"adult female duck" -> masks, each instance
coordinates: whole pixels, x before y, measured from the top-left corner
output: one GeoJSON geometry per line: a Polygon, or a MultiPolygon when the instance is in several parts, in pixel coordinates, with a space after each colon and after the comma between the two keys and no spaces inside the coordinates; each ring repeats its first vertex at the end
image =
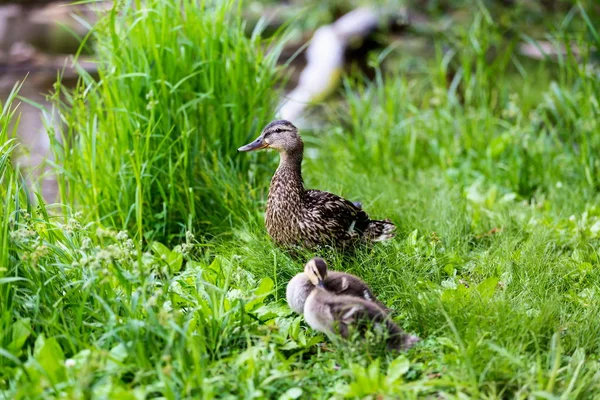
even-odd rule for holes
{"type": "Polygon", "coordinates": [[[244,152],[268,148],[276,150],[280,153],[280,163],[272,179],[269,192],[265,220],[268,233],[277,244],[285,246],[299,245],[309,248],[325,245],[341,248],[360,243],[370,243],[385,240],[394,236],[395,225],[388,220],[372,220],[360,206],[332,193],[316,190],[305,190],[301,172],[304,147],[297,128],[287,120],[277,120],[268,124],[256,140],[238,149],[244,152]]]}

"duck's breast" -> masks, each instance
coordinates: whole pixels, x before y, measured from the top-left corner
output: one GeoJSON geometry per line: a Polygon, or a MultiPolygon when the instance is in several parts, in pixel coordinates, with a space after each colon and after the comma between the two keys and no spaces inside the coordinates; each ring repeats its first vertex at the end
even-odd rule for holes
{"type": "Polygon", "coordinates": [[[304,273],[299,273],[290,280],[286,289],[286,299],[288,304],[293,311],[301,315],[304,311],[305,303],[311,291],[315,288],[304,273]]]}
{"type": "Polygon", "coordinates": [[[283,177],[276,174],[272,181],[269,192],[265,217],[265,225],[268,233],[275,241],[284,244],[292,244],[297,243],[300,239],[301,233],[300,224],[302,217],[303,209],[301,188],[286,183],[283,177]]]}

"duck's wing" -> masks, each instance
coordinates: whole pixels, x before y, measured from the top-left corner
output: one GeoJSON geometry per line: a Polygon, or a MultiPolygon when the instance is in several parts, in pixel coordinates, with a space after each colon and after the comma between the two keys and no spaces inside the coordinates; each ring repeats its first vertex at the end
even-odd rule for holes
{"type": "Polygon", "coordinates": [[[366,300],[371,300],[375,297],[369,287],[359,278],[351,274],[335,271],[328,271],[326,280],[325,281],[325,285],[328,290],[338,294],[343,294],[363,298],[366,300]]]}
{"type": "Polygon", "coordinates": [[[338,329],[339,334],[345,338],[349,337],[351,327],[358,328],[360,332],[368,329],[375,324],[382,324],[386,328],[388,336],[387,343],[388,348],[399,350],[406,350],[410,348],[420,340],[417,336],[410,335],[405,332],[393,322],[381,308],[373,303],[359,299],[353,301],[351,297],[342,295],[331,299],[327,304],[338,329]]]}
{"type": "Polygon", "coordinates": [[[336,294],[348,294],[353,295],[353,293],[348,293],[350,286],[350,281],[341,273],[333,271],[328,271],[327,276],[324,283],[327,290],[336,294]]]}
{"type": "Polygon", "coordinates": [[[337,324],[340,334],[347,339],[350,326],[359,327],[365,327],[371,323],[384,321],[386,317],[385,313],[378,307],[360,299],[348,296],[338,296],[337,298],[333,298],[326,303],[334,320],[337,324]]]}
{"type": "Polygon", "coordinates": [[[354,232],[361,233],[367,228],[369,221],[368,214],[351,202],[341,197],[329,192],[314,190],[307,190],[305,193],[305,200],[304,205],[311,218],[322,223],[324,230],[344,232],[353,236],[354,232]]]}
{"type": "Polygon", "coordinates": [[[389,308],[383,303],[379,301],[367,284],[359,278],[351,274],[335,271],[329,271],[325,280],[325,286],[327,290],[338,295],[346,295],[360,298],[372,302],[384,310],[388,314],[392,313],[393,310],[389,308]]]}

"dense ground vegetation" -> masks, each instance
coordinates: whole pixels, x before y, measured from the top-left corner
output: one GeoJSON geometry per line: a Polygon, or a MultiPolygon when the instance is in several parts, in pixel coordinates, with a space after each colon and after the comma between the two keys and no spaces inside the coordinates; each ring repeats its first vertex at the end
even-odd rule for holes
{"type": "Polygon", "coordinates": [[[402,355],[382,353],[374,343],[329,343],[290,312],[282,297],[288,280],[311,254],[295,260],[273,246],[265,233],[262,216],[269,178],[277,163],[275,154],[237,155],[235,149],[249,140],[274,115],[281,78],[275,63],[282,45],[279,33],[266,42],[258,29],[249,38],[236,4],[197,7],[192,0],[169,2],[150,0],[145,7],[124,7],[107,15],[94,30],[101,73],[97,81],[83,74],[80,86],[70,92],[56,84],[55,103],[65,125],[54,145],[62,204],[49,205],[25,188],[22,177],[9,161],[15,146],[10,122],[18,119],[14,92],[0,115],[0,398],[308,398],[388,396],[394,398],[590,398],[600,395],[600,125],[600,69],[596,60],[600,37],[585,6],[577,6],[549,23],[544,39],[567,51],[540,61],[530,61],[516,53],[515,44],[529,36],[503,35],[507,20],[497,21],[481,4],[464,23],[434,37],[434,56],[426,58],[391,52],[384,61],[373,56],[374,80],[349,75],[336,99],[316,109],[314,117],[325,121],[321,129],[303,132],[307,148],[304,166],[306,184],[359,200],[373,216],[392,218],[400,229],[392,242],[359,251],[353,258],[327,253],[331,267],[362,276],[386,304],[398,310],[396,322],[424,339],[417,347],[402,355]]]}

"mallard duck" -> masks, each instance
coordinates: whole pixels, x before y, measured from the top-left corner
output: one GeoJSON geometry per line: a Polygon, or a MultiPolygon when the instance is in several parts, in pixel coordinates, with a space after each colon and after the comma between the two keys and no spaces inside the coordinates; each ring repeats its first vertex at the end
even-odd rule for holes
{"type": "Polygon", "coordinates": [[[358,297],[347,295],[337,295],[326,290],[324,281],[321,277],[318,264],[308,263],[304,272],[314,287],[307,298],[304,307],[304,317],[308,325],[318,331],[331,335],[339,334],[344,338],[349,338],[352,326],[360,332],[364,333],[368,327],[383,328],[387,333],[386,345],[388,349],[407,350],[418,342],[419,338],[405,332],[395,324],[382,308],[373,302],[358,297]]]}
{"type": "Polygon", "coordinates": [[[371,243],[391,239],[394,235],[395,225],[389,220],[371,220],[359,202],[354,203],[329,192],[305,189],[301,172],[304,146],[297,129],[291,122],[284,120],[277,120],[268,124],[257,139],[247,145],[240,147],[238,151],[245,152],[268,148],[276,150],[280,153],[280,163],[272,179],[269,191],[265,218],[265,222],[268,233],[277,244],[285,246],[303,246],[309,249],[324,245],[341,248],[358,243],[371,243]]]}
{"type": "MultiPolygon", "coordinates": [[[[379,301],[366,283],[359,278],[351,274],[334,271],[328,271],[326,262],[320,258],[313,258],[306,264],[305,269],[310,268],[317,271],[319,277],[324,283],[325,289],[332,293],[339,295],[342,294],[361,298],[374,303],[388,313],[392,311],[379,301]]],[[[305,303],[308,296],[314,288],[307,275],[303,272],[293,277],[289,282],[286,289],[286,297],[288,304],[292,310],[299,314],[303,313],[305,303]]]]}

